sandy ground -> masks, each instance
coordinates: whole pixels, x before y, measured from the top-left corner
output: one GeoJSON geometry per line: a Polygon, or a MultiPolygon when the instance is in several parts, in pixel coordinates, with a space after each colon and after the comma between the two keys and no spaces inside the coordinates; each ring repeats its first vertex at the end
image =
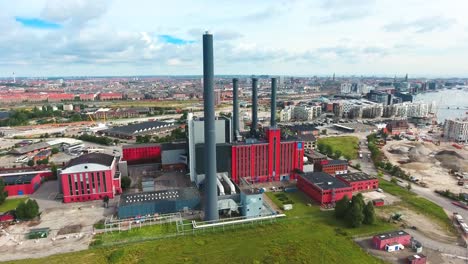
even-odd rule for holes
{"type": "MultiPolygon", "coordinates": [[[[377,250],[373,248],[371,238],[366,238],[364,239],[357,239],[356,242],[367,252],[372,255],[384,260],[389,263],[399,264],[408,263],[407,258],[412,255],[417,254],[409,248],[406,248],[403,250],[395,252],[388,252],[381,250],[377,250]]],[[[466,263],[465,260],[444,254],[435,250],[429,249],[423,246],[423,250],[421,254],[425,255],[428,258],[426,263],[431,264],[442,264],[440,263],[449,264],[462,264],[466,263]]]]}
{"type": "Polygon", "coordinates": [[[83,250],[87,249],[93,234],[93,224],[104,217],[105,210],[102,206],[98,207],[95,205],[80,205],[73,205],[66,209],[62,208],[47,209],[42,212],[40,223],[29,222],[25,222],[10,226],[5,229],[0,237],[0,259],[4,260],[8,260],[30,258],[37,258],[60,253],[83,250]],[[31,228],[43,228],[46,227],[50,228],[50,235],[46,238],[30,240],[25,237],[31,228]],[[59,230],[60,231],[72,225],[81,225],[81,230],[77,233],[58,235],[59,230]]]}
{"type": "Polygon", "coordinates": [[[402,214],[402,219],[401,223],[402,227],[416,227],[418,231],[422,233],[426,236],[430,238],[440,242],[453,244],[457,243],[457,238],[452,235],[448,234],[444,228],[437,224],[429,218],[423,215],[399,205],[397,203],[390,207],[384,207],[379,210],[376,210],[378,216],[388,220],[392,214],[397,213],[402,214]]]}
{"type": "Polygon", "coordinates": [[[119,196],[109,202],[109,208],[103,208],[103,201],[92,201],[84,203],[75,203],[65,204],[58,200],[53,199],[58,189],[58,181],[50,181],[45,183],[30,197],[37,201],[39,205],[41,213],[41,217],[40,221],[32,222],[24,222],[14,225],[6,227],[4,231],[0,231],[0,260],[4,261],[9,260],[29,258],[37,258],[55,254],[83,250],[87,249],[93,235],[93,224],[106,217],[114,213],[119,196]],[[37,228],[44,228],[46,227],[50,228],[50,233],[47,238],[31,240],[25,238],[30,229],[37,228]],[[58,235],[59,231],[62,235],[58,235]]]}
{"type": "Polygon", "coordinates": [[[383,149],[385,155],[392,164],[399,164],[398,161],[405,160],[411,160],[412,162],[400,165],[403,169],[411,175],[427,183],[429,188],[432,190],[440,189],[438,190],[449,190],[456,193],[460,192],[461,187],[457,185],[457,179],[449,173],[451,163],[456,163],[463,170],[468,171],[468,151],[464,150],[458,150],[447,143],[443,143],[439,146],[429,142],[414,142],[403,140],[401,141],[389,141],[383,149]],[[437,159],[435,155],[443,150],[454,151],[463,158],[452,157],[445,155],[442,157],[445,162],[440,161],[441,158],[437,159]],[[392,150],[399,149],[402,150],[391,153],[392,150]]]}
{"type": "Polygon", "coordinates": [[[391,205],[397,202],[401,201],[401,199],[388,193],[381,193],[376,191],[372,191],[370,192],[363,192],[364,200],[366,203],[375,199],[383,199],[384,201],[384,205],[391,205]]]}

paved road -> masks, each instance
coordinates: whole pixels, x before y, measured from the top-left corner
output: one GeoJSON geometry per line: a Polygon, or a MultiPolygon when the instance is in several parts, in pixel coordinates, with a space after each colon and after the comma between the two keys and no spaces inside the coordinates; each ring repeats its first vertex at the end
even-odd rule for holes
{"type": "Polygon", "coordinates": [[[462,257],[468,257],[468,249],[455,245],[443,243],[438,241],[436,241],[425,236],[419,232],[415,230],[410,229],[406,229],[404,230],[417,240],[422,243],[423,247],[431,249],[450,254],[462,257]]]}

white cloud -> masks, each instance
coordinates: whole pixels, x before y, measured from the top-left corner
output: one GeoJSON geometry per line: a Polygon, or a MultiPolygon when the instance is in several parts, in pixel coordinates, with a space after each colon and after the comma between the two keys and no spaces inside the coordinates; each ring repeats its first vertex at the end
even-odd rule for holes
{"type": "Polygon", "coordinates": [[[368,0],[332,0],[313,2],[304,0],[286,1],[275,4],[261,0],[253,1],[243,0],[220,4],[211,0],[194,2],[186,0],[159,3],[149,0],[130,1],[120,0],[87,1],[83,0],[40,0],[32,2],[25,0],[17,0],[13,2],[0,2],[0,29],[0,76],[9,76],[14,70],[19,76],[58,75],[201,74],[201,36],[206,29],[214,33],[216,68],[216,74],[256,74],[260,73],[309,75],[331,74],[393,74],[403,70],[409,73],[434,75],[443,74],[465,74],[462,69],[468,69],[468,47],[458,43],[465,43],[468,38],[468,23],[463,10],[468,9],[466,0],[454,0],[451,5],[435,0],[380,1],[368,0]],[[34,17],[62,24],[60,30],[40,31],[24,27],[14,21],[15,16],[34,17]],[[158,39],[162,35],[176,36],[183,40],[195,40],[181,45],[166,43],[158,39]],[[394,6],[405,6],[397,13],[391,10],[394,6]],[[413,63],[419,61],[429,62],[432,58],[432,63],[413,63]]]}

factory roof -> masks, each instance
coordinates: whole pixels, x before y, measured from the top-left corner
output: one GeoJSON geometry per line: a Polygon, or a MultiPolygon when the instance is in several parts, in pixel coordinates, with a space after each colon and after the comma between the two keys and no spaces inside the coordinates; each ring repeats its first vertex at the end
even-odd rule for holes
{"type": "Polygon", "coordinates": [[[294,131],[312,131],[319,130],[316,127],[316,126],[309,124],[303,124],[299,125],[295,125],[289,126],[286,127],[294,131]]]}
{"type": "Polygon", "coordinates": [[[310,134],[305,134],[307,135],[297,135],[298,139],[304,141],[316,141],[316,137],[314,135],[310,134]]]}
{"type": "Polygon", "coordinates": [[[307,181],[315,185],[321,189],[324,190],[336,189],[341,188],[346,188],[350,187],[349,185],[330,175],[326,173],[322,172],[314,172],[310,173],[306,173],[300,176],[303,178],[307,181]]]}
{"type": "Polygon", "coordinates": [[[162,145],[158,143],[147,143],[145,144],[138,144],[128,145],[124,145],[123,144],[122,149],[127,149],[140,148],[153,147],[157,147],[162,145]]]}
{"type": "Polygon", "coordinates": [[[348,182],[355,182],[360,181],[373,180],[377,179],[376,177],[362,172],[354,172],[356,173],[341,174],[336,176],[343,179],[348,182]]]}
{"type": "Polygon", "coordinates": [[[190,187],[191,188],[176,189],[156,191],[144,192],[133,194],[127,194],[121,195],[119,207],[120,206],[147,203],[153,203],[162,201],[166,201],[187,200],[197,198],[199,197],[199,193],[196,188],[190,187]]]}
{"type": "Polygon", "coordinates": [[[39,173],[29,173],[31,174],[26,174],[10,175],[0,176],[0,178],[4,180],[5,185],[9,185],[26,184],[31,183],[32,179],[39,173]]]}
{"type": "Polygon", "coordinates": [[[111,166],[114,159],[114,156],[102,153],[88,153],[90,154],[85,154],[71,160],[70,161],[64,169],[77,165],[88,163],[100,164],[101,165],[107,166],[111,166]]]}
{"type": "Polygon", "coordinates": [[[323,162],[322,165],[346,165],[349,163],[345,160],[341,160],[337,159],[339,160],[325,160],[328,162],[321,161],[323,162]]]}
{"type": "Polygon", "coordinates": [[[50,147],[50,145],[46,142],[38,142],[40,143],[33,144],[18,148],[16,148],[10,152],[13,154],[23,154],[46,148],[50,147]]]}
{"type": "Polygon", "coordinates": [[[146,121],[148,122],[143,122],[141,123],[124,126],[114,127],[110,129],[106,130],[106,132],[113,133],[132,135],[140,132],[144,132],[150,130],[157,129],[174,125],[174,123],[163,122],[159,121],[146,121]]]}
{"type": "Polygon", "coordinates": [[[400,230],[399,231],[395,231],[391,232],[383,233],[375,235],[374,237],[378,237],[381,240],[389,239],[390,238],[397,237],[408,236],[409,234],[404,231],[400,230]]]}
{"type": "Polygon", "coordinates": [[[314,151],[309,152],[304,155],[308,158],[315,159],[326,159],[327,157],[326,155],[322,154],[319,152],[314,150],[314,151]]]}

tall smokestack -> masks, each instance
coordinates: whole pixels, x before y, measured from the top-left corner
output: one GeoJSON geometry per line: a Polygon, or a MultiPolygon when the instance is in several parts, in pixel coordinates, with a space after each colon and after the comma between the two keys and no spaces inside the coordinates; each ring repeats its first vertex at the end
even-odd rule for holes
{"type": "Polygon", "coordinates": [[[204,106],[204,134],[205,150],[206,156],[204,157],[205,161],[205,182],[204,186],[205,192],[205,221],[219,220],[219,217],[217,207],[217,194],[216,143],[215,121],[214,98],[214,73],[213,50],[213,35],[207,32],[203,36],[203,66],[204,106]]]}
{"type": "Polygon", "coordinates": [[[238,80],[239,79],[235,78],[233,80],[233,112],[232,116],[233,124],[233,136],[236,142],[239,134],[240,127],[239,118],[239,111],[238,92],[238,80]]]}
{"type": "Polygon", "coordinates": [[[257,136],[258,116],[257,95],[258,78],[252,78],[252,116],[251,131],[251,135],[252,137],[256,137],[257,136]]]}
{"type": "Polygon", "coordinates": [[[276,98],[277,82],[277,78],[271,78],[271,116],[270,127],[275,128],[276,128],[276,98]]]}

